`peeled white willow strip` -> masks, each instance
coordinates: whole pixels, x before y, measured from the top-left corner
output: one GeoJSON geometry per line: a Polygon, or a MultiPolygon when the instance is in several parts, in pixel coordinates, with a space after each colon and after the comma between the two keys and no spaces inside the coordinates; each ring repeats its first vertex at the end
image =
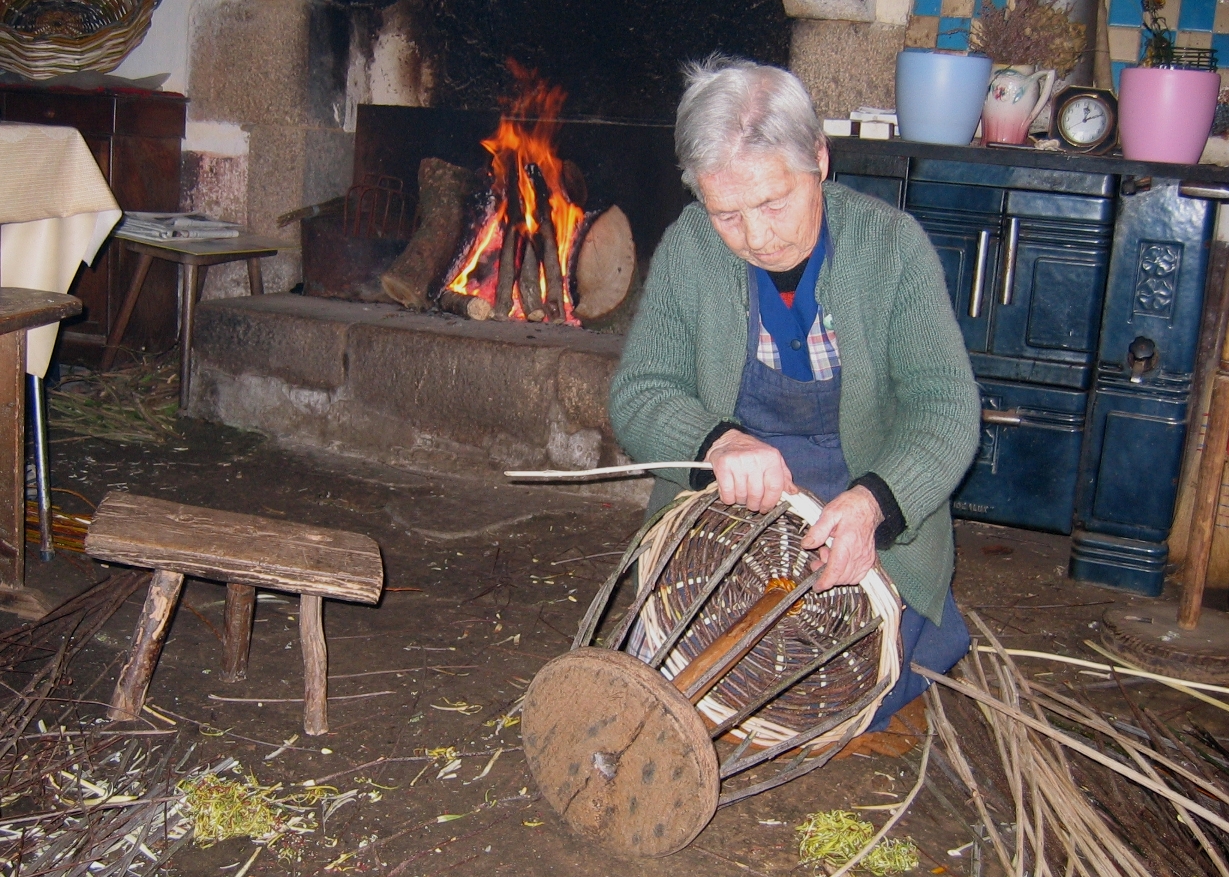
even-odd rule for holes
{"type": "Polygon", "coordinates": [[[535,478],[555,480],[564,480],[608,475],[636,473],[653,470],[673,468],[683,468],[712,470],[712,464],[707,462],[685,461],[667,461],[639,463],[602,467],[583,470],[554,470],[504,471],[504,476],[511,478],[535,478]]]}
{"type": "MultiPolygon", "coordinates": [[[[1180,681],[1162,681],[1162,683],[1174,689],[1225,711],[1229,711],[1229,703],[1219,700],[1192,688],[1193,683],[1184,680],[1180,681]]],[[[1086,645],[1104,656],[1113,660],[1122,661],[1130,670],[1142,670],[1137,666],[1126,661],[1121,657],[1108,651],[1090,640],[1084,640],[1086,645]]]]}
{"type": "MultiPolygon", "coordinates": [[[[1124,666],[1105,664],[1052,653],[1018,649],[1002,649],[1005,653],[1014,657],[1022,657],[1056,661],[1105,672],[1116,672],[1120,674],[1139,677],[1171,685],[1229,694],[1229,687],[1206,683],[1191,681],[1124,666]]],[[[977,646],[980,652],[993,653],[997,651],[993,646],[977,646]]],[[[1221,703],[1223,708],[1229,708],[1229,705],[1221,703]]]]}
{"type": "MultiPolygon", "coordinates": [[[[609,475],[637,473],[653,470],[676,468],[712,470],[712,464],[707,462],[685,461],[667,461],[639,463],[595,468],[584,470],[510,470],[503,473],[506,477],[516,479],[569,480],[609,475]]],[[[788,503],[793,511],[810,525],[814,525],[818,520],[822,510],[821,506],[803,493],[782,494],[782,500],[788,503]]],[[[830,538],[826,544],[831,545],[830,538]]]]}

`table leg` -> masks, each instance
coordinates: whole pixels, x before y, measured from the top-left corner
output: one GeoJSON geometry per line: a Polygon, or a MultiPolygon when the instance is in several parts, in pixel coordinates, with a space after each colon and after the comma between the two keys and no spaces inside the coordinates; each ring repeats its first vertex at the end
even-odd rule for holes
{"type": "Polygon", "coordinates": [[[108,337],[100,366],[101,371],[108,371],[113,363],[122,339],[154,257],[147,254],[140,254],[130,285],[125,296],[124,302],[108,337]]]}
{"type": "Polygon", "coordinates": [[[202,286],[207,267],[185,262],[182,266],[182,278],[180,295],[181,317],[180,339],[181,355],[180,376],[181,380],[180,393],[180,411],[187,409],[190,395],[191,356],[194,307],[202,286]]]}
{"type": "Polygon", "coordinates": [[[40,557],[43,562],[51,561],[54,556],[52,525],[52,504],[50,495],[47,426],[47,414],[45,408],[45,391],[43,379],[36,375],[30,375],[27,382],[30,389],[29,399],[30,427],[33,439],[35,461],[40,551],[40,557]]]}
{"type": "Polygon", "coordinates": [[[250,294],[254,296],[264,294],[263,282],[262,271],[259,257],[247,259],[247,265],[249,280],[250,294]]]}
{"type": "Polygon", "coordinates": [[[24,468],[24,393],[26,332],[21,330],[0,336],[0,585],[12,588],[22,588],[24,573],[25,487],[24,468]]]}

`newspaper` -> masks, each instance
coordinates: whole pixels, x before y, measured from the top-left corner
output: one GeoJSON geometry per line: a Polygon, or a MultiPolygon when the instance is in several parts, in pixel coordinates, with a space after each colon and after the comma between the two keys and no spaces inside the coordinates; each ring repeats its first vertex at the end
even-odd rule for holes
{"type": "Polygon", "coordinates": [[[187,239],[208,240],[234,238],[240,235],[242,228],[239,224],[215,219],[198,213],[162,213],[129,211],[125,213],[116,230],[118,234],[124,237],[156,242],[174,239],[187,239]]]}

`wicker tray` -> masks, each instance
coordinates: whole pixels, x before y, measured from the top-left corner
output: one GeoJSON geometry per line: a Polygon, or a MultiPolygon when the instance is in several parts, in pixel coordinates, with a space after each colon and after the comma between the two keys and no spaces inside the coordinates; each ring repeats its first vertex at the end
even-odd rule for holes
{"type": "Polygon", "coordinates": [[[0,69],[18,73],[30,79],[45,79],[59,75],[87,70],[102,72],[113,71],[142,40],[148,31],[153,13],[161,0],[0,0],[0,69]]]}

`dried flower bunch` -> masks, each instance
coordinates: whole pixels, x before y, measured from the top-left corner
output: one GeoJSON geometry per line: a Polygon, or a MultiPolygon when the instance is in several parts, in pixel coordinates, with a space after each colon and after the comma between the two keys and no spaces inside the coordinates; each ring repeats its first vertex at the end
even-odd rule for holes
{"type": "Polygon", "coordinates": [[[1042,69],[1054,69],[1059,79],[1069,74],[1086,48],[1086,29],[1084,25],[1072,21],[1065,10],[1057,7],[1055,0],[1010,0],[1001,10],[989,0],[982,0],[981,16],[973,21],[970,37],[970,48],[991,57],[997,63],[1022,65],[1029,64],[1042,69]]]}
{"type": "Polygon", "coordinates": [[[1146,67],[1172,64],[1174,60],[1174,48],[1165,18],[1158,14],[1165,5],[1165,0],[1141,0],[1144,17],[1144,27],[1146,34],[1144,41],[1144,49],[1141,65],[1146,67]]]}

